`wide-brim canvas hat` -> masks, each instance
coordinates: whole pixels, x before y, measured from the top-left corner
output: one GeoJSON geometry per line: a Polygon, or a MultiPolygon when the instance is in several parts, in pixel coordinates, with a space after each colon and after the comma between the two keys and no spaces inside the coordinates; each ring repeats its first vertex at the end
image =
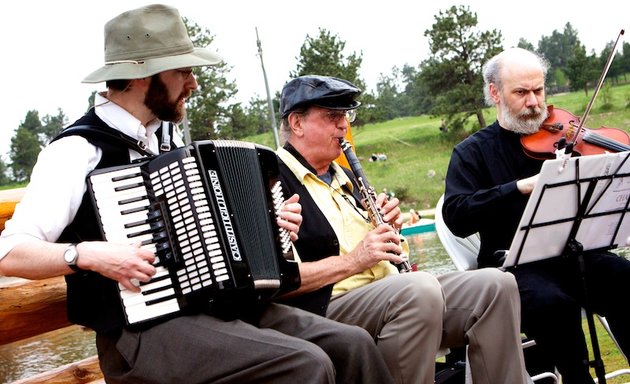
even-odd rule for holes
{"type": "Polygon", "coordinates": [[[109,21],[105,26],[105,65],[88,75],[82,82],[87,83],[97,83],[110,80],[138,79],[151,76],[160,72],[173,69],[213,65],[220,63],[222,59],[218,54],[206,48],[198,48],[194,47],[183,21],[177,9],[165,5],[156,4],[146,6],[125,12],[109,21]]]}
{"type": "Polygon", "coordinates": [[[357,109],[361,103],[355,100],[361,93],[361,90],[349,81],[333,77],[314,75],[305,75],[293,79],[285,84],[281,93],[280,106],[280,113],[282,118],[286,117],[289,113],[299,108],[314,105],[320,106],[328,109],[347,110],[357,109]]]}

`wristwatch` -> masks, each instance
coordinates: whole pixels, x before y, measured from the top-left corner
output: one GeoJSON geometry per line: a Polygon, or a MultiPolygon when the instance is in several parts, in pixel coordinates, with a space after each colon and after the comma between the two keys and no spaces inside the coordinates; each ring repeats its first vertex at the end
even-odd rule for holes
{"type": "Polygon", "coordinates": [[[77,265],[77,260],[79,255],[76,247],[77,243],[75,243],[68,245],[68,246],[64,252],[64,260],[69,267],[75,271],[80,271],[80,269],[77,265]]]}

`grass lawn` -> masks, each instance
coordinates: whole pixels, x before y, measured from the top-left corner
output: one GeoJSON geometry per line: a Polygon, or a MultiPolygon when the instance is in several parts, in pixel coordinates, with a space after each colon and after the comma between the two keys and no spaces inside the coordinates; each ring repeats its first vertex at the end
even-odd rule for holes
{"type": "MultiPolygon", "coordinates": [[[[612,372],[618,369],[628,368],[628,363],[623,356],[597,318],[595,318],[596,333],[601,356],[606,373],[612,372]]],[[[590,334],[586,319],[583,319],[583,326],[589,351],[589,357],[593,360],[592,345],[590,338],[590,334]]],[[[605,383],[612,384],[630,383],[630,374],[626,374],[616,378],[607,379],[605,383]]],[[[595,379],[596,375],[595,370],[591,368],[592,375],[595,379]]]]}

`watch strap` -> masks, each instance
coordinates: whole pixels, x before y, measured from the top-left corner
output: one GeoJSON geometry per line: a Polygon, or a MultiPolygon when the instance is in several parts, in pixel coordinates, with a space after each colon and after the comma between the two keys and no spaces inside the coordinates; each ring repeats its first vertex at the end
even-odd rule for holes
{"type": "MultiPolygon", "coordinates": [[[[75,257],[74,264],[73,264],[66,262],[66,263],[72,270],[76,272],[81,271],[81,269],[76,265],[76,261],[78,258],[78,251],[76,247],[79,244],[77,243],[73,243],[69,245],[67,249],[71,247],[74,247],[75,251],[77,256],[75,257]]],[[[65,257],[64,260],[65,262],[65,257]]]]}

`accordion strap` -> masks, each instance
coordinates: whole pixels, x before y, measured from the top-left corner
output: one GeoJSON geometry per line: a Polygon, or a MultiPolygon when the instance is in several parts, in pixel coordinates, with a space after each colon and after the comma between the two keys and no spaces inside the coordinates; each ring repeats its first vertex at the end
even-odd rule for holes
{"type": "Polygon", "coordinates": [[[145,156],[153,156],[154,154],[148,151],[144,143],[129,136],[117,130],[104,126],[82,125],[68,127],[55,139],[73,135],[77,135],[81,136],[86,135],[97,135],[107,139],[112,139],[123,144],[127,147],[136,151],[145,156]]]}

